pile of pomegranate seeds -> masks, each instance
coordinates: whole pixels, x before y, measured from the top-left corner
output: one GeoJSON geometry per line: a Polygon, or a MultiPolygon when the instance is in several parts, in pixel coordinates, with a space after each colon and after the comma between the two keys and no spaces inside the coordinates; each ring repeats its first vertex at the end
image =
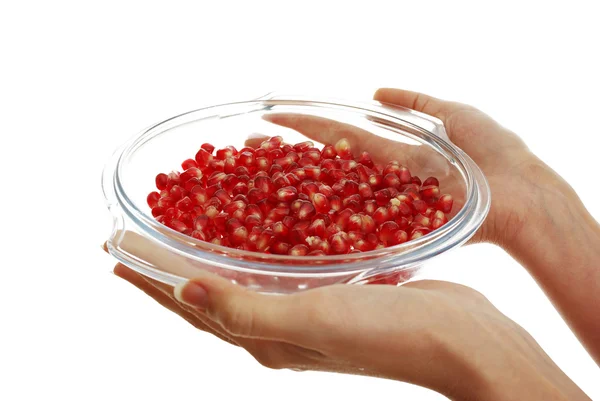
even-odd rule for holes
{"type": "Polygon", "coordinates": [[[430,177],[423,181],[410,173],[409,169],[393,161],[384,166],[373,163],[369,154],[364,151],[354,158],[347,139],[341,139],[336,144],[317,149],[311,141],[294,145],[284,144],[281,137],[277,136],[264,141],[257,149],[246,147],[238,151],[232,145],[216,151],[211,144],[203,144],[193,159],[182,162],[183,173],[157,174],[156,185],[159,191],[148,194],[147,201],[156,220],[177,231],[214,244],[250,251],[275,254],[300,256],[309,255],[313,256],[362,252],[400,244],[423,236],[445,224],[453,203],[452,195],[441,195],[437,178],[430,177]]]}

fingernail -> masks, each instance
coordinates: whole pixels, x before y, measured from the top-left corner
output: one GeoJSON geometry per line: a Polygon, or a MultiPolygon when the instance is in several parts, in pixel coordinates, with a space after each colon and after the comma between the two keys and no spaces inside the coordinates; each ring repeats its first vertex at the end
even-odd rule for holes
{"type": "Polygon", "coordinates": [[[188,282],[181,282],[176,285],[174,289],[174,295],[177,300],[191,306],[202,308],[206,307],[208,300],[208,296],[207,292],[203,287],[198,284],[194,282],[186,281],[188,282]]]}

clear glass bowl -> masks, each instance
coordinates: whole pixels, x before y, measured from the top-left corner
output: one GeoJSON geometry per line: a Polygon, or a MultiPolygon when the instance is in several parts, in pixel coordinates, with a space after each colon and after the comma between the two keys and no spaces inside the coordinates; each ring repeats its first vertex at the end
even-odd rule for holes
{"type": "Polygon", "coordinates": [[[379,283],[396,284],[415,279],[424,263],[436,256],[464,244],[478,229],[487,215],[490,205],[490,191],[486,180],[478,166],[464,153],[449,141],[441,121],[413,110],[372,102],[354,102],[271,94],[259,99],[208,107],[180,115],[150,127],[118,148],[104,170],[102,184],[107,203],[114,220],[114,229],[107,243],[109,252],[122,263],[151,278],[173,285],[182,280],[192,278],[201,270],[213,272],[254,290],[272,293],[287,293],[337,283],[379,283]],[[180,162],[193,156],[202,143],[210,142],[218,149],[228,145],[243,148],[245,140],[256,135],[281,135],[288,144],[312,139],[317,147],[324,142],[331,143],[344,136],[354,143],[354,150],[367,151],[381,162],[397,160],[422,179],[432,175],[439,178],[442,192],[454,195],[454,207],[447,224],[423,237],[400,245],[367,252],[343,255],[300,257],[265,254],[234,249],[203,242],[175,231],[157,222],[152,216],[146,202],[146,195],[155,188],[154,180],[157,173],[181,170],[180,162]]]}

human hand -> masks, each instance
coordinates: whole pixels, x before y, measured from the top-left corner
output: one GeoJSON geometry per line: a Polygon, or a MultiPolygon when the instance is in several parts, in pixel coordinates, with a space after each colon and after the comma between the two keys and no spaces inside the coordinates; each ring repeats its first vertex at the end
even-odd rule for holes
{"type": "Polygon", "coordinates": [[[535,400],[588,399],[559,369],[524,330],[499,312],[485,297],[468,287],[440,281],[421,281],[409,283],[401,287],[335,285],[283,296],[265,295],[243,288],[213,274],[205,273],[175,289],[145,277],[120,264],[115,267],[115,274],[130,282],[198,328],[245,349],[264,366],[276,369],[312,370],[366,375],[404,381],[430,388],[453,399],[502,400],[522,399],[535,400]]]}

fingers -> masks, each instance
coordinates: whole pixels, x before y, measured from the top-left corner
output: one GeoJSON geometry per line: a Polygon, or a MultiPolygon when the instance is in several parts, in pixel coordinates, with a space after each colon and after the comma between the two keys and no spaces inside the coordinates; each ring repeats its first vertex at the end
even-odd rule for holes
{"type": "Polygon", "coordinates": [[[436,117],[445,123],[448,115],[462,107],[467,108],[468,106],[457,103],[446,101],[427,95],[421,93],[398,89],[386,88],[381,88],[376,91],[373,99],[383,103],[392,104],[408,108],[436,117]]]}
{"type": "Polygon", "coordinates": [[[113,271],[115,275],[127,281],[135,286],[151,297],[157,302],[164,307],[180,316],[196,328],[214,335],[222,340],[226,341],[234,345],[238,345],[233,340],[219,332],[211,328],[196,316],[181,306],[177,301],[161,290],[155,287],[150,283],[141,275],[125,266],[119,263],[115,267],[113,271]]]}
{"type": "Polygon", "coordinates": [[[179,301],[195,307],[206,313],[208,317],[221,325],[226,332],[236,337],[283,341],[303,346],[318,343],[324,330],[326,319],[318,308],[319,303],[309,299],[305,294],[311,292],[289,295],[272,295],[262,294],[243,288],[215,275],[207,273],[189,281],[178,285],[175,289],[174,294],[179,301]]]}

